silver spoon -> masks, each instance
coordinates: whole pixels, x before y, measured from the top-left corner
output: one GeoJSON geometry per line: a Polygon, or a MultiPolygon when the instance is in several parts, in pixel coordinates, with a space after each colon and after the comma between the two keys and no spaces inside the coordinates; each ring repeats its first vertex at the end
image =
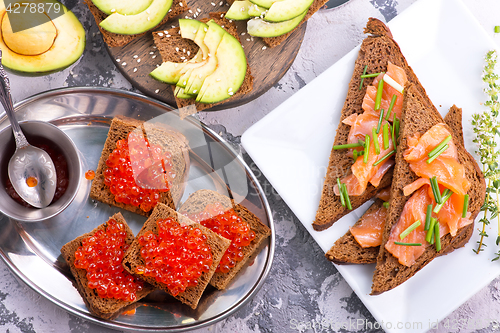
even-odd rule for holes
{"type": "Polygon", "coordinates": [[[10,88],[10,83],[6,72],[1,64],[2,54],[0,49],[0,100],[10,121],[14,136],[16,145],[16,150],[14,154],[11,158],[8,165],[8,176],[15,190],[23,200],[37,208],[44,208],[50,204],[54,196],[57,183],[55,167],[51,158],[45,151],[29,144],[20,127],[15,117],[10,88]]]}

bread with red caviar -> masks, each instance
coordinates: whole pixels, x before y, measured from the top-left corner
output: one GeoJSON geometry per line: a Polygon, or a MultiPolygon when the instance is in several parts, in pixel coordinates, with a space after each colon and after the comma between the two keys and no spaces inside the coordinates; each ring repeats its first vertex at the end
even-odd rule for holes
{"type": "MultiPolygon", "coordinates": [[[[430,101],[413,70],[408,64],[397,43],[393,38],[389,28],[378,19],[370,18],[364,31],[368,35],[362,43],[354,67],[353,74],[349,83],[347,96],[341,112],[340,120],[335,137],[334,146],[346,144],[351,127],[343,122],[350,115],[363,113],[362,104],[368,86],[373,82],[373,78],[364,79],[361,86],[361,79],[365,66],[367,66],[367,73],[378,73],[387,71],[389,62],[402,68],[406,74],[408,81],[412,83],[425,99],[430,101]]],[[[351,173],[351,167],[353,160],[348,153],[347,149],[339,150],[332,149],[319,203],[313,226],[317,232],[328,228],[339,219],[351,211],[341,204],[340,196],[334,194],[334,188],[337,183],[337,178],[345,176],[351,173]]],[[[369,184],[363,194],[350,197],[352,209],[356,209],[375,196],[376,192],[390,185],[392,177],[392,171],[388,171],[383,177],[378,187],[369,184]]]]}
{"type": "MultiPolygon", "coordinates": [[[[423,254],[418,257],[413,265],[408,266],[401,264],[384,246],[388,242],[391,231],[398,221],[406,203],[412,195],[405,196],[403,190],[405,186],[412,183],[419,178],[410,168],[409,164],[403,157],[404,152],[409,147],[407,138],[417,133],[423,134],[436,124],[444,122],[441,116],[435,107],[421,93],[415,86],[410,85],[405,88],[405,97],[401,122],[401,127],[396,155],[396,162],[391,190],[390,206],[384,227],[382,244],[377,259],[377,263],[373,277],[372,294],[379,294],[394,288],[410,278],[426,265],[439,255],[448,253],[467,243],[471,236],[474,228],[474,222],[458,229],[454,237],[449,233],[441,237],[441,250],[437,251],[435,246],[427,246],[423,254]]],[[[468,210],[471,214],[470,219],[475,220],[485,199],[486,187],[483,175],[476,161],[466,150],[464,146],[461,131],[456,134],[451,127],[447,127],[453,136],[453,142],[457,148],[458,160],[465,168],[465,176],[471,185],[467,193],[470,195],[468,210]]],[[[454,106],[451,112],[456,115],[454,118],[461,116],[461,111],[454,106]]]]}
{"type": "Polygon", "coordinates": [[[145,281],[159,289],[163,290],[177,299],[195,310],[201,297],[221,259],[224,253],[231,243],[227,240],[208,229],[192,221],[186,217],[178,213],[166,205],[159,203],[155,208],[145,223],[127,252],[125,254],[123,262],[124,268],[130,273],[134,275],[139,276],[145,281]],[[153,276],[147,276],[143,274],[141,268],[146,266],[146,261],[141,253],[143,246],[141,243],[141,237],[151,233],[158,236],[160,228],[156,222],[161,219],[172,219],[181,226],[193,229],[197,228],[201,230],[206,239],[206,243],[210,249],[212,257],[212,263],[208,271],[204,271],[198,279],[196,285],[187,287],[183,292],[173,295],[166,283],[159,281],[153,276]]]}
{"type": "Polygon", "coordinates": [[[232,208],[241,219],[246,222],[255,235],[255,238],[251,241],[249,245],[245,246],[241,249],[243,256],[242,260],[235,263],[234,267],[230,268],[227,273],[220,272],[215,272],[210,282],[210,284],[218,289],[225,289],[241,269],[257,255],[260,246],[265,239],[270,236],[271,230],[261,222],[259,218],[241,204],[237,204],[232,200],[226,196],[210,190],[198,190],[190,195],[188,199],[183,203],[179,210],[180,213],[187,216],[199,214],[205,210],[207,206],[215,204],[220,204],[225,212],[232,208]]]}
{"type": "MultiPolygon", "coordinates": [[[[327,259],[337,264],[363,264],[376,263],[378,254],[381,246],[369,247],[362,248],[349,230],[345,235],[338,239],[331,248],[325,255],[327,259]]],[[[445,123],[451,128],[458,142],[464,145],[462,122],[462,113],[460,108],[453,106],[444,118],[445,123]]],[[[365,213],[366,214],[378,209],[382,206],[383,202],[381,199],[375,201],[365,213]]],[[[355,226],[361,223],[363,217],[361,217],[354,226],[355,226]]]]}
{"type": "MultiPolygon", "coordinates": [[[[75,267],[75,253],[82,244],[83,240],[95,235],[99,231],[106,231],[109,221],[102,224],[90,232],[78,237],[64,245],[61,249],[62,255],[69,267],[74,279],[73,283],[80,294],[86,305],[92,314],[105,319],[112,319],[123,313],[130,306],[147,295],[155,289],[146,283],[143,284],[142,290],[136,292],[136,301],[128,301],[112,298],[101,298],[96,290],[88,287],[87,270],[75,267]]],[[[126,233],[125,243],[129,245],[133,242],[134,236],[131,230],[127,224],[121,213],[116,213],[110,218],[123,225],[126,233]]]]}
{"type": "Polygon", "coordinates": [[[105,185],[105,171],[108,167],[106,162],[117,146],[119,140],[127,140],[129,133],[136,131],[143,134],[149,143],[159,145],[163,150],[171,154],[171,162],[173,170],[176,176],[170,184],[170,190],[165,192],[160,192],[158,201],[165,204],[174,209],[181,197],[185,186],[185,181],[189,168],[189,163],[188,146],[186,138],[181,134],[168,128],[161,124],[146,122],[122,116],[116,116],[112,121],[98,164],[92,184],[90,192],[90,197],[95,200],[127,210],[141,215],[148,216],[152,210],[146,211],[137,206],[117,201],[109,186],[105,185]]]}

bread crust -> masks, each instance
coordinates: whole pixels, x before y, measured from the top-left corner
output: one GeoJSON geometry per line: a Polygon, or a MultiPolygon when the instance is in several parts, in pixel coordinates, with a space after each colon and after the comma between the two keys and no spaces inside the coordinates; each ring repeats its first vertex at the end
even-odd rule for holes
{"type": "MultiPolygon", "coordinates": [[[[108,222],[105,222],[90,232],[78,237],[64,245],[61,249],[62,256],[66,261],[74,278],[73,284],[79,293],[90,312],[95,315],[104,319],[112,319],[117,317],[127,309],[131,305],[136,302],[128,302],[121,300],[109,298],[101,298],[94,289],[89,289],[86,270],[74,267],[75,255],[76,250],[81,246],[84,239],[94,234],[99,230],[105,230],[108,222]]],[[[127,224],[121,213],[116,213],[109,219],[113,219],[120,223],[124,224],[127,235],[125,242],[130,245],[134,239],[133,233],[127,224]]],[[[137,301],[145,297],[155,289],[146,282],[142,291],[137,292],[137,301]]]]}
{"type": "MultiPolygon", "coordinates": [[[[382,245],[377,259],[377,263],[373,277],[372,294],[379,294],[399,285],[414,275],[438,255],[446,254],[467,243],[473,233],[473,223],[458,230],[454,238],[450,233],[440,238],[442,248],[439,252],[432,246],[428,246],[424,252],[410,268],[400,264],[397,259],[385,249],[385,245],[389,238],[391,230],[397,222],[406,203],[410,197],[403,194],[403,188],[418,178],[403,157],[403,153],[408,147],[407,138],[417,132],[424,133],[434,125],[444,122],[434,105],[425,105],[425,99],[412,84],[405,86],[405,96],[401,121],[401,129],[397,151],[393,182],[391,188],[391,195],[390,206],[384,229],[382,245]]],[[[483,175],[476,161],[465,149],[462,136],[454,134],[453,141],[457,148],[459,162],[465,167],[467,180],[471,183],[469,206],[469,212],[471,212],[471,219],[474,220],[480,211],[486,192],[486,186],[483,175]]],[[[456,110],[454,105],[453,115],[461,115],[461,111],[456,110]]],[[[450,133],[455,133],[449,126],[450,133]]]]}
{"type": "MultiPolygon", "coordinates": [[[[365,79],[360,91],[361,75],[366,64],[368,66],[367,73],[375,73],[386,71],[389,61],[405,70],[409,82],[413,84],[423,97],[426,105],[433,105],[412,69],[408,64],[398,45],[394,40],[388,27],[378,19],[370,18],[364,31],[369,35],[362,43],[350,82],[346,99],[342,111],[334,142],[334,145],[346,144],[351,126],[342,123],[344,119],[353,114],[363,114],[362,103],[368,85],[373,82],[373,78],[365,79]]],[[[337,178],[345,176],[351,172],[352,158],[348,156],[346,150],[332,150],[330,154],[329,162],[323,185],[321,197],[313,225],[314,230],[319,231],[327,229],[340,218],[351,211],[341,205],[340,197],[336,195],[333,190],[337,178]]],[[[385,175],[377,188],[369,184],[363,195],[350,197],[353,209],[357,208],[370,199],[381,189],[390,185],[392,177],[392,170],[385,175]]]]}
{"type": "Polygon", "coordinates": [[[154,209],[152,213],[139,232],[137,236],[125,254],[122,264],[125,269],[131,274],[140,277],[153,286],[164,291],[170,295],[172,295],[165,284],[158,282],[155,278],[138,275],[135,269],[140,265],[146,264],[140,253],[141,247],[137,239],[149,231],[158,234],[157,220],[170,217],[183,226],[187,225],[194,228],[200,228],[207,238],[207,244],[211,247],[213,262],[209,272],[204,272],[200,277],[197,285],[193,287],[189,287],[183,292],[174,297],[195,310],[205,289],[213,275],[223,255],[230,244],[230,241],[218,235],[207,228],[192,221],[186,217],[178,213],[166,205],[159,203],[154,209]]]}
{"type": "Polygon", "coordinates": [[[250,211],[245,207],[235,202],[227,197],[214,191],[208,190],[198,190],[189,196],[179,209],[180,214],[195,214],[203,211],[208,204],[215,203],[220,203],[226,209],[234,208],[239,217],[248,223],[250,227],[255,233],[256,237],[250,244],[242,249],[244,256],[243,260],[237,262],[235,266],[227,273],[216,272],[210,281],[210,284],[220,290],[225,289],[241,269],[245,267],[247,263],[251,261],[254,256],[258,254],[260,246],[265,239],[270,236],[271,230],[265,225],[250,211]]]}
{"type": "Polygon", "coordinates": [[[187,175],[189,168],[189,160],[187,140],[182,134],[170,130],[160,124],[145,122],[123,116],[116,116],[112,121],[95,174],[95,178],[92,182],[90,193],[91,198],[141,215],[148,216],[151,212],[145,212],[138,207],[116,201],[108,186],[104,182],[104,172],[107,167],[106,161],[115,148],[117,140],[126,140],[129,133],[137,129],[141,129],[151,144],[159,144],[166,150],[172,154],[172,163],[177,175],[172,184],[170,191],[160,193],[160,197],[159,202],[166,204],[175,210],[175,203],[179,201],[184,189],[185,183],[184,177],[187,175]]]}

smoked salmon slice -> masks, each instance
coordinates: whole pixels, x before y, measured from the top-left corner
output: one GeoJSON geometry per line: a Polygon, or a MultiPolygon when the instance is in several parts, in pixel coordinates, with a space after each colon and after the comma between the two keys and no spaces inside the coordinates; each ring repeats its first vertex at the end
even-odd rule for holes
{"type": "Polygon", "coordinates": [[[361,218],[361,222],[356,224],[349,229],[351,233],[360,246],[364,248],[369,247],[374,247],[382,245],[382,239],[384,224],[387,214],[387,210],[384,206],[380,206],[379,208],[374,211],[364,214],[361,218]]]}

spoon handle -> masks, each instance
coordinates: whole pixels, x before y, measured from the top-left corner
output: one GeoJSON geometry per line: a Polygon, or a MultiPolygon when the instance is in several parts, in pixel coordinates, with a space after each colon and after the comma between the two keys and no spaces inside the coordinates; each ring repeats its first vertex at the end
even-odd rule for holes
{"type": "Polygon", "coordinates": [[[22,148],[29,145],[26,138],[21,130],[20,126],[15,117],[11,93],[10,84],[7,74],[3,67],[1,63],[2,57],[2,52],[0,49],[0,101],[4,108],[11,124],[17,148],[22,148]]]}

